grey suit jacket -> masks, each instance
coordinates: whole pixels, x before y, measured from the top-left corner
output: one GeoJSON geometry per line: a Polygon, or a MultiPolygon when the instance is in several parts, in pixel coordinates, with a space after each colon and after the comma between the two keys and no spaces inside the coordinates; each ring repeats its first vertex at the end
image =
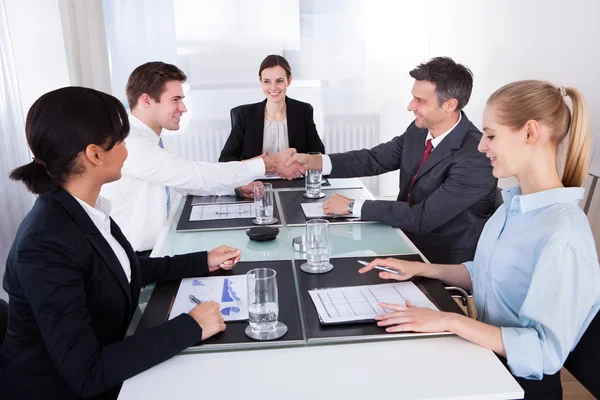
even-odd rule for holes
{"type": "Polygon", "coordinates": [[[478,152],[477,147],[482,134],[462,112],[462,120],[434,149],[419,172],[411,191],[411,200],[407,202],[410,183],[418,168],[424,152],[428,130],[417,128],[413,121],[404,134],[369,150],[365,149],[338,154],[331,154],[332,170],[330,177],[335,178],[373,176],[400,169],[399,193],[396,201],[365,201],[361,211],[361,219],[377,221],[402,229],[430,261],[436,263],[459,263],[472,260],[480,234],[488,218],[493,214],[497,179],[493,177],[491,164],[484,154],[478,152]]]}

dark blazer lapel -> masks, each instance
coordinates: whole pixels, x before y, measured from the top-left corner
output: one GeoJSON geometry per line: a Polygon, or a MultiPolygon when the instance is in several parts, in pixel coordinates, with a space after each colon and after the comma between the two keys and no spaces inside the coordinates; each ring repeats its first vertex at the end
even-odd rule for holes
{"type": "Polygon", "coordinates": [[[103,259],[105,263],[113,274],[124,292],[130,304],[132,300],[131,295],[131,290],[124,271],[118,259],[110,246],[99,231],[80,204],[67,192],[62,188],[53,193],[54,198],[60,203],[71,216],[75,222],[81,229],[94,249],[103,259]]]}
{"type": "Polygon", "coordinates": [[[301,138],[298,136],[297,131],[299,125],[300,113],[300,107],[296,101],[286,96],[286,114],[288,134],[288,142],[290,148],[298,148],[298,142],[301,138]]]}
{"type": "Polygon", "coordinates": [[[417,179],[425,174],[437,164],[446,158],[450,157],[461,145],[468,130],[470,123],[465,114],[461,112],[462,114],[460,123],[453,129],[431,153],[419,171],[416,178],[417,179]]]}
{"type": "Polygon", "coordinates": [[[139,294],[141,289],[142,279],[142,273],[139,260],[132,247],[116,223],[111,219],[111,233],[123,248],[129,258],[131,270],[131,281],[132,307],[131,311],[134,312],[139,300],[139,294]]]}
{"type": "Polygon", "coordinates": [[[264,135],[264,122],[265,118],[264,113],[266,103],[266,99],[259,103],[252,104],[249,109],[248,124],[246,134],[250,134],[252,138],[251,151],[247,154],[262,154],[264,135]]]}

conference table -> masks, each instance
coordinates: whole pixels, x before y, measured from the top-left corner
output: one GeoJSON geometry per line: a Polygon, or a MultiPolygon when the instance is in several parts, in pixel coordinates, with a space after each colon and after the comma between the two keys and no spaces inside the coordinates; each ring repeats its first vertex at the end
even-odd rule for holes
{"type": "MultiPolygon", "coordinates": [[[[378,398],[409,399],[497,399],[522,398],[524,392],[493,352],[448,333],[441,335],[381,335],[377,340],[335,340],[311,342],[303,333],[304,340],[249,348],[199,346],[189,349],[167,361],[125,381],[118,399],[184,399],[189,397],[212,399],[362,399],[378,398]]],[[[267,242],[257,242],[249,240],[244,229],[177,232],[176,228],[186,198],[178,199],[176,212],[171,213],[150,256],[157,257],[210,249],[225,244],[241,249],[243,262],[290,260],[290,269],[294,260],[305,260],[305,255],[292,249],[292,239],[305,233],[304,226],[287,226],[280,198],[281,192],[304,189],[302,188],[276,189],[276,205],[283,220],[277,239],[267,242]]],[[[349,221],[330,225],[332,248],[332,261],[346,257],[371,257],[391,255],[422,255],[401,230],[378,223],[349,221]]],[[[329,179],[330,186],[322,188],[328,193],[341,192],[362,187],[367,198],[373,198],[358,178],[346,179],[329,179]]],[[[128,334],[133,333],[138,326],[155,286],[150,284],[143,291],[128,334]]]]}

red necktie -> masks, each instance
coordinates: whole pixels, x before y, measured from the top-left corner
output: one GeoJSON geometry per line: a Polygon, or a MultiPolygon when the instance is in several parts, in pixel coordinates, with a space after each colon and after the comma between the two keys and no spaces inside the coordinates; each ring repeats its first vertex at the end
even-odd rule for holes
{"type": "Polygon", "coordinates": [[[419,172],[421,168],[432,151],[433,150],[432,139],[428,139],[426,143],[426,148],[423,154],[423,156],[419,166],[413,178],[412,177],[411,186],[410,184],[407,200],[407,202],[410,202],[410,196],[412,188],[419,172]]]}

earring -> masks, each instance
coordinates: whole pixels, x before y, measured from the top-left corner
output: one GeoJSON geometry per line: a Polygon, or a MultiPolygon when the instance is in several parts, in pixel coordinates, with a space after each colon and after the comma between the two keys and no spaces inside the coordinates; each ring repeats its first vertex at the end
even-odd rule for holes
{"type": "Polygon", "coordinates": [[[102,162],[99,162],[100,165],[102,165],[102,162]]]}

